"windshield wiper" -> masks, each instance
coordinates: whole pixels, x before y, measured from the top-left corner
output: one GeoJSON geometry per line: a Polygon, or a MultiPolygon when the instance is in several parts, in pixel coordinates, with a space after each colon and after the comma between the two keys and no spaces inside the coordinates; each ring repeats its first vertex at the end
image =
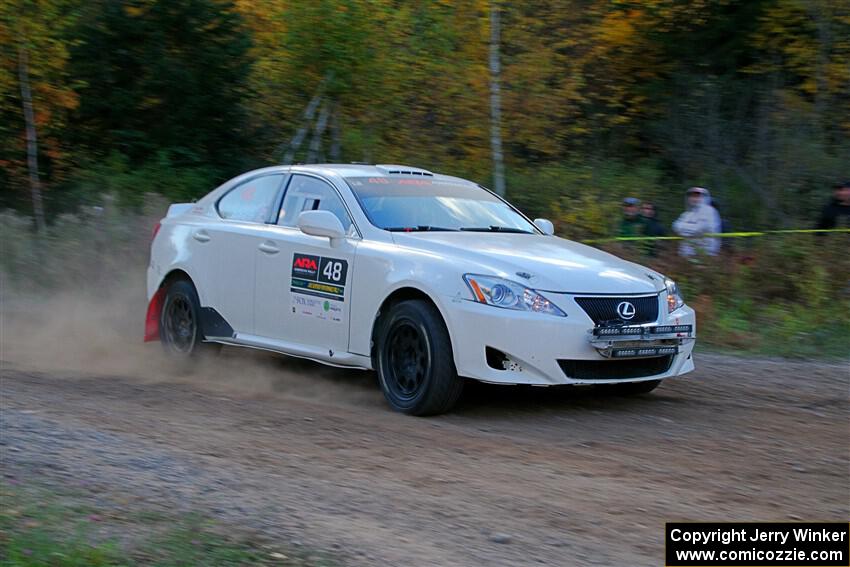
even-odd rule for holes
{"type": "Polygon", "coordinates": [[[404,227],[386,227],[383,229],[392,232],[411,232],[434,231],[455,231],[458,229],[444,227],[440,227],[427,225],[416,225],[418,226],[404,227]]]}
{"type": "Polygon", "coordinates": [[[464,227],[460,228],[461,231],[482,232],[497,232],[510,233],[533,234],[531,231],[529,231],[517,228],[494,225],[487,227],[464,227]]]}

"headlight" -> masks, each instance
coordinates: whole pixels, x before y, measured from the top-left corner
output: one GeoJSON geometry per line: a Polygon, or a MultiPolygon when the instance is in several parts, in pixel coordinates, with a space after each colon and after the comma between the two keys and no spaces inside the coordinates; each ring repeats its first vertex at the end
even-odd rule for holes
{"type": "Polygon", "coordinates": [[[665,279],[665,283],[667,291],[667,298],[668,312],[671,313],[684,305],[684,301],[682,297],[677,284],[673,281],[669,279],[665,279]]]}
{"type": "Polygon", "coordinates": [[[563,311],[547,299],[532,289],[512,281],[496,277],[467,274],[464,279],[472,292],[475,301],[494,306],[508,309],[534,312],[566,317],[563,311]]]}

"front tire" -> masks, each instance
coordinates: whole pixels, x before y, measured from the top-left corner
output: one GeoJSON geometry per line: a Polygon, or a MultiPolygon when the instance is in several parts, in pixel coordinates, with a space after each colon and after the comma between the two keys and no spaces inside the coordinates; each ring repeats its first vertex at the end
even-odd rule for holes
{"type": "Polygon", "coordinates": [[[377,371],[381,387],[385,397],[393,409],[410,415],[423,416],[444,413],[453,407],[462,392],[463,382],[456,372],[450,338],[440,313],[432,303],[422,300],[407,300],[399,303],[392,307],[382,322],[377,343],[377,371]]]}
{"type": "Polygon", "coordinates": [[[200,305],[197,293],[192,283],[185,280],[178,280],[169,284],[163,303],[160,315],[160,340],[166,352],[175,358],[187,360],[210,351],[211,345],[204,343],[200,320],[200,305]]]}

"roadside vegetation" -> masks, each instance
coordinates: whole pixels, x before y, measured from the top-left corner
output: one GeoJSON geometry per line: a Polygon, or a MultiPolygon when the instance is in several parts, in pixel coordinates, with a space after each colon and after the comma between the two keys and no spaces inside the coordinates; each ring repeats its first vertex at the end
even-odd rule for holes
{"type": "Polygon", "coordinates": [[[3,482],[0,486],[0,565],[7,567],[123,567],[147,566],[170,567],[198,565],[224,567],[253,565],[287,567],[316,567],[333,565],[330,561],[320,557],[278,548],[215,523],[199,515],[182,515],[148,510],[136,505],[123,511],[112,503],[109,507],[102,506],[102,500],[80,491],[60,491],[31,483],[22,484],[3,482]]]}
{"type": "Polygon", "coordinates": [[[676,256],[677,241],[656,243],[655,256],[646,256],[638,243],[629,246],[602,245],[610,251],[652,267],[677,281],[688,304],[697,311],[698,344],[703,348],[794,358],[847,358],[850,338],[850,255],[846,254],[848,234],[821,235],[801,234],[797,235],[777,235],[753,238],[727,239],[720,257],[689,261],[676,256]]]}

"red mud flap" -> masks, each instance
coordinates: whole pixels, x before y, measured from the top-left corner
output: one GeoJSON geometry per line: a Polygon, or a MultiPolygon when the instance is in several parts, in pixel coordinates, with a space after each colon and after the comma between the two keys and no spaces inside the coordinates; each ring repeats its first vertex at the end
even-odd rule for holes
{"type": "Polygon", "coordinates": [[[159,330],[160,315],[167,287],[160,287],[153,296],[148,306],[145,323],[144,342],[157,341],[160,337],[160,328],[159,330]]]}

